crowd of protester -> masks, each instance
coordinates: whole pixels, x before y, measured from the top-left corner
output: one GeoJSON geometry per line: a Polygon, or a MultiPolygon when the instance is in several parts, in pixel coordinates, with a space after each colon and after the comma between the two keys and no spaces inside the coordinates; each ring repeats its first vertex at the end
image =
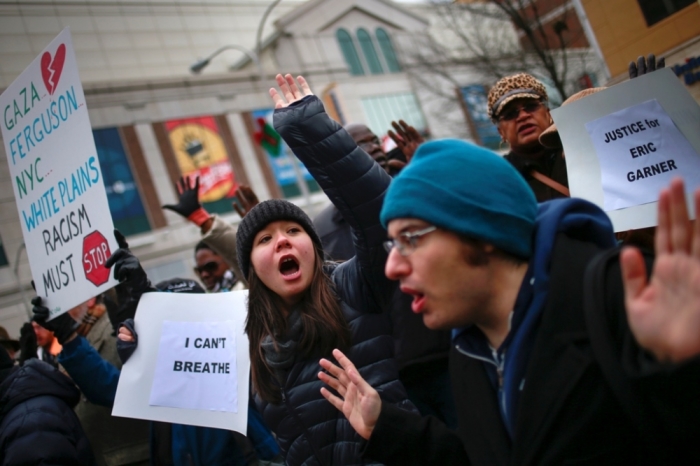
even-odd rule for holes
{"type": "MultiPolygon", "coordinates": [[[[200,229],[201,241],[194,247],[195,273],[203,285],[192,279],[176,277],[153,285],[123,236],[115,230],[118,247],[107,262],[120,285],[52,319],[39,296],[32,300],[34,316],[15,340],[0,326],[0,464],[211,465],[656,464],[696,464],[700,404],[694,391],[700,379],[700,225],[689,220],[683,181],[677,178],[659,195],[657,228],[615,234],[606,213],[589,202],[570,197],[563,145],[551,117],[546,89],[534,76],[523,73],[503,78],[491,86],[487,109],[507,148],[505,156],[457,139],[427,141],[401,119],[387,132],[397,147],[387,155],[375,134],[364,124],[341,126],[329,117],[304,78],[278,75],[270,95],[275,106],[274,127],[326,193],[332,203],[312,219],[297,205],[282,199],[259,200],[250,187],[240,186],[234,205],[242,220],[236,227],[208,212],[199,201],[199,180],[185,177],[177,182],[178,204],[165,205],[200,229]],[[121,368],[140,344],[134,317],[143,293],[219,293],[248,288],[246,326],[251,364],[247,435],[229,430],[111,417],[121,368]]],[[[664,66],[651,56],[630,64],[631,79],[664,66]]],[[[565,105],[603,89],[591,89],[572,96],[565,105]]],[[[695,214],[700,216],[700,189],[695,194],[695,214]]]]}

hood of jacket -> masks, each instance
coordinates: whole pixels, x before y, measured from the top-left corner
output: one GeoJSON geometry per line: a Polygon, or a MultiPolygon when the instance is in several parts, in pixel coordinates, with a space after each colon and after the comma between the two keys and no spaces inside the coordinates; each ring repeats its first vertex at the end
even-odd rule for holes
{"type": "Polygon", "coordinates": [[[36,359],[31,359],[25,362],[23,366],[14,368],[10,374],[0,385],[0,422],[8,412],[17,405],[31,398],[48,395],[62,399],[72,408],[79,402],[80,392],[69,378],[47,363],[36,359]]]}

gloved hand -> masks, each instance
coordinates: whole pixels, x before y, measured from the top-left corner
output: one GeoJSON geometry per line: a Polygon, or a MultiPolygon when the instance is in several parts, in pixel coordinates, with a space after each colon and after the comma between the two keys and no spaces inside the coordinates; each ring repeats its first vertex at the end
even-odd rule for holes
{"type": "Polygon", "coordinates": [[[53,332],[61,345],[63,345],[72,338],[79,325],[69,314],[65,313],[60,315],[49,321],[49,317],[50,313],[49,309],[42,304],[42,298],[38,296],[31,300],[33,307],[34,321],[46,329],[53,332]]]}
{"type": "Polygon", "coordinates": [[[31,322],[27,322],[21,327],[19,340],[20,348],[20,353],[19,362],[22,366],[26,360],[39,357],[37,352],[38,348],[36,335],[34,328],[31,322]]]}
{"type": "Polygon", "coordinates": [[[137,299],[145,292],[154,290],[148,278],[139,261],[128,248],[128,244],[123,236],[119,231],[115,229],[114,234],[119,247],[106,261],[105,267],[110,268],[114,265],[114,278],[127,287],[131,295],[137,299]]]}
{"type": "Polygon", "coordinates": [[[629,63],[629,78],[633,79],[639,76],[661,69],[665,67],[665,58],[661,58],[657,61],[654,54],[649,54],[645,61],[644,56],[639,56],[636,63],[634,61],[629,63]]]}
{"type": "Polygon", "coordinates": [[[123,364],[127,362],[137,347],[138,343],[138,337],[133,319],[128,319],[121,324],[119,333],[122,333],[122,328],[126,328],[132,335],[134,341],[125,341],[118,337],[117,338],[117,349],[118,355],[122,363],[123,364]]]}
{"type": "Polygon", "coordinates": [[[140,296],[136,298],[132,297],[130,289],[126,283],[120,283],[115,288],[117,298],[114,306],[107,306],[107,313],[114,332],[113,335],[116,335],[121,324],[124,321],[135,316],[135,312],[140,296]]]}
{"type": "Polygon", "coordinates": [[[181,177],[176,186],[179,196],[178,204],[173,205],[171,204],[162,206],[163,209],[167,209],[173,211],[186,218],[193,223],[201,227],[210,217],[209,213],[204,209],[198,199],[199,187],[199,177],[196,177],[194,186],[191,185],[191,181],[189,177],[181,177]]]}

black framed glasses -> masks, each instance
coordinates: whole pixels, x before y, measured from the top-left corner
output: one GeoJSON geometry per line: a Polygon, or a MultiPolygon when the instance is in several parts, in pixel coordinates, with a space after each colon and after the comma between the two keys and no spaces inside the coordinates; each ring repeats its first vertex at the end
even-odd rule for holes
{"type": "Polygon", "coordinates": [[[390,253],[393,248],[395,247],[401,256],[407,256],[413,252],[416,249],[419,238],[438,229],[434,226],[430,226],[420,230],[412,232],[405,232],[400,234],[395,238],[384,242],[383,245],[386,251],[390,253]]]}
{"type": "Polygon", "coordinates": [[[195,272],[196,272],[201,275],[201,273],[206,272],[210,274],[214,272],[218,269],[219,265],[219,263],[215,261],[211,261],[206,263],[201,266],[198,266],[194,267],[195,272]]]}
{"type": "Polygon", "coordinates": [[[543,107],[543,103],[538,100],[534,100],[518,106],[513,106],[503,111],[498,117],[498,121],[511,121],[516,119],[519,115],[521,111],[525,111],[526,113],[531,114],[543,107]]]}

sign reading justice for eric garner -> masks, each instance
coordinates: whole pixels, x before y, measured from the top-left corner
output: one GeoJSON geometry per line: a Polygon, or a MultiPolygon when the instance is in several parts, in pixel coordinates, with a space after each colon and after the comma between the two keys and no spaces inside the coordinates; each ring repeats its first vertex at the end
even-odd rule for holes
{"type": "Polygon", "coordinates": [[[600,164],[602,175],[602,186],[604,193],[604,210],[610,211],[657,201],[660,190],[669,185],[674,176],[684,176],[686,183],[693,186],[700,186],[700,158],[688,141],[678,129],[655,98],[643,103],[632,106],[587,123],[586,128],[593,142],[600,164]]]}
{"type": "Polygon", "coordinates": [[[65,28],[0,96],[0,107],[3,113],[2,136],[28,258],[37,294],[43,298],[52,318],[116,285],[116,281],[104,266],[105,261],[117,247],[113,234],[114,229],[94,141],[69,30],[65,28]]]}

